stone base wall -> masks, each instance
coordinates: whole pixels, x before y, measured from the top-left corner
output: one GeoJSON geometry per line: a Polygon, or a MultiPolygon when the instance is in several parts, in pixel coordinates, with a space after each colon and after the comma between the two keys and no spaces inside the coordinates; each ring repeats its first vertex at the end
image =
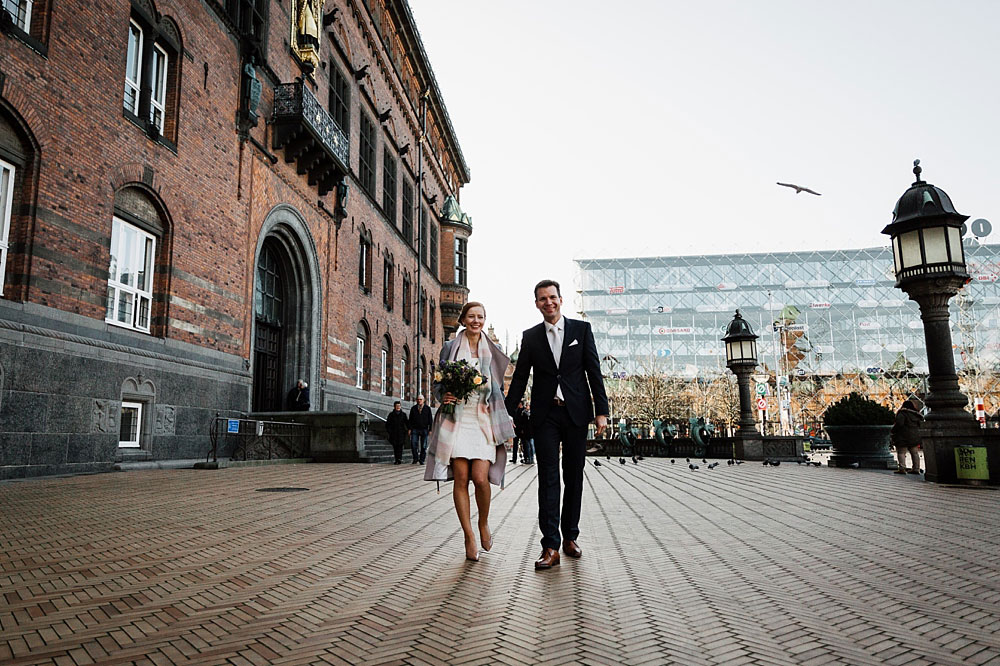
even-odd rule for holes
{"type": "Polygon", "coordinates": [[[135,460],[160,460],[203,457],[210,448],[209,426],[217,412],[224,415],[239,414],[249,406],[250,377],[240,358],[115,327],[92,319],[39,306],[0,301],[0,479],[67,473],[107,471],[117,462],[135,460]],[[122,399],[142,404],[140,448],[119,448],[122,399]]]}

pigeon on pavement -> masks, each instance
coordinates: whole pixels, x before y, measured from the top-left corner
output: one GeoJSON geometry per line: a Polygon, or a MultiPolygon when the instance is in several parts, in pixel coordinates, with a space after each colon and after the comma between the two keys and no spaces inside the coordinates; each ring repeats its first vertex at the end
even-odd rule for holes
{"type": "Polygon", "coordinates": [[[620,459],[619,457],[619,462],[621,465],[625,465],[626,463],[626,462],[625,458],[621,457],[620,459]]]}
{"type": "Polygon", "coordinates": [[[689,464],[689,469],[694,470],[700,469],[699,468],[699,466],[695,464],[689,464]]]}

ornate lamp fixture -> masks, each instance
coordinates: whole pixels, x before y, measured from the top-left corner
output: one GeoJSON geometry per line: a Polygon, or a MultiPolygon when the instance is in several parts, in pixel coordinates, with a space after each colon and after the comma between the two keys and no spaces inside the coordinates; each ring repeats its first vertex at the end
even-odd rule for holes
{"type": "Polygon", "coordinates": [[[740,424],[736,436],[742,439],[761,437],[756,429],[749,386],[750,378],[757,365],[757,349],[756,340],[760,337],[754,334],[749,324],[737,310],[734,318],[727,327],[726,334],[722,339],[726,345],[726,357],[727,367],[736,375],[739,389],[740,413],[740,424]]]}

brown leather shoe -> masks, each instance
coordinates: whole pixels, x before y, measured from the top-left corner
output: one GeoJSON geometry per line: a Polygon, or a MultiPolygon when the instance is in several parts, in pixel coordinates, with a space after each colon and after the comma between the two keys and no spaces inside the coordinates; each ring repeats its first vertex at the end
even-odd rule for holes
{"type": "Polygon", "coordinates": [[[540,557],[534,564],[536,570],[548,569],[559,565],[560,559],[560,555],[556,549],[548,548],[544,548],[540,557]]]}
{"type": "Polygon", "coordinates": [[[565,540],[562,547],[565,554],[574,558],[580,558],[582,555],[582,549],[572,540],[565,540]]]}

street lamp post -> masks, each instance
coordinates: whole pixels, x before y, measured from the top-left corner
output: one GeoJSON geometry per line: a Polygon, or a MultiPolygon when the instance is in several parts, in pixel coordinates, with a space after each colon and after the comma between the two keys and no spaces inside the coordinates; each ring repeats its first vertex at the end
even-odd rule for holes
{"type": "Polygon", "coordinates": [[[734,318],[727,327],[726,334],[722,339],[726,345],[726,357],[727,367],[736,375],[739,389],[740,415],[739,428],[735,436],[740,440],[759,439],[762,435],[756,430],[750,388],[750,378],[757,365],[757,349],[756,340],[760,337],[754,334],[749,324],[737,310],[734,318]]]}
{"type": "Polygon", "coordinates": [[[981,443],[982,436],[974,416],[965,410],[968,400],[958,386],[950,328],[949,300],[969,281],[961,238],[961,226],[968,217],[957,212],[947,194],[941,189],[921,180],[919,160],[915,160],[913,172],[917,179],[896,203],[892,222],[881,231],[891,237],[897,287],[919,306],[924,329],[928,360],[928,392],[924,401],[929,410],[922,434],[926,480],[952,482],[957,480],[954,449],[959,444],[981,443]]]}

